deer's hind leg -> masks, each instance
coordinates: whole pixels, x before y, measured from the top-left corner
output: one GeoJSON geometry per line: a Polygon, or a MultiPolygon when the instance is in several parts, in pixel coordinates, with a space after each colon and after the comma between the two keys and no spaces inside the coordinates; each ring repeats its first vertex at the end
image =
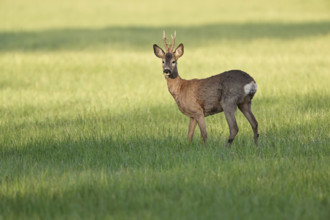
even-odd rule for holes
{"type": "Polygon", "coordinates": [[[253,114],[251,108],[251,101],[247,102],[245,102],[241,104],[238,105],[239,108],[244,115],[246,117],[250,124],[253,130],[254,134],[254,141],[257,146],[258,136],[259,138],[258,127],[258,123],[253,114]]]}
{"type": "Polygon", "coordinates": [[[229,127],[230,133],[227,144],[227,147],[229,147],[233,141],[238,132],[238,128],[235,116],[236,106],[236,104],[225,104],[227,105],[223,105],[223,108],[226,119],[229,127]]]}

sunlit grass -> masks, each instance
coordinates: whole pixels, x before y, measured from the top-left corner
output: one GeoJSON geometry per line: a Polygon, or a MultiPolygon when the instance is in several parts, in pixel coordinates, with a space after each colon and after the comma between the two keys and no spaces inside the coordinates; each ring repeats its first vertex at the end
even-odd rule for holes
{"type": "Polygon", "coordinates": [[[238,8],[235,2],[205,4],[168,3],[174,13],[167,20],[158,15],[168,11],[166,7],[142,2],[119,3],[104,1],[97,3],[72,3],[35,1],[27,3],[4,1],[0,10],[0,63],[0,219],[32,218],[109,219],[329,219],[330,199],[330,160],[329,135],[330,113],[329,68],[330,52],[329,4],[325,1],[280,1],[271,6],[256,0],[250,3],[244,2],[238,8]],[[209,146],[204,148],[197,128],[192,145],[187,143],[188,119],[180,113],[168,91],[161,69],[161,63],[153,54],[152,43],[162,44],[162,29],[168,32],[177,30],[177,43],[184,42],[186,52],[177,65],[182,78],[202,78],[231,69],[241,69],[251,74],[258,83],[258,91],[253,100],[253,111],[259,122],[260,140],[258,149],[254,145],[250,125],[240,112],[236,113],[240,130],[231,149],[224,147],[229,132],[223,113],[208,117],[206,121],[209,135],[209,146]]]}

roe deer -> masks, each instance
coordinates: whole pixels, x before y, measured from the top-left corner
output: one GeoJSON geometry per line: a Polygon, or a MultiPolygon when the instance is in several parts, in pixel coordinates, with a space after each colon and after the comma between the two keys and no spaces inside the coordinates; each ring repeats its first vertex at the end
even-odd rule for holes
{"type": "Polygon", "coordinates": [[[236,108],[238,107],[250,123],[254,133],[254,141],[257,146],[258,135],[258,123],[251,110],[251,101],[257,90],[257,85],[254,79],[246,73],[240,70],[231,70],[203,79],[196,79],[186,80],[181,78],[178,73],[177,66],[177,60],[184,54],[184,47],[182,43],[173,51],[175,43],[176,31],[172,37],[172,43],[168,46],[166,39],[164,30],[163,37],[165,52],[156,44],[152,45],[156,56],[162,59],[163,73],[167,81],[168,89],[175,100],[181,112],[190,118],[188,137],[189,143],[192,139],[197,122],[200,129],[201,135],[205,144],[207,143],[207,136],[206,125],[204,117],[218,113],[223,111],[229,127],[230,133],[227,144],[228,147],[233,141],[238,131],[235,115],[236,108]]]}

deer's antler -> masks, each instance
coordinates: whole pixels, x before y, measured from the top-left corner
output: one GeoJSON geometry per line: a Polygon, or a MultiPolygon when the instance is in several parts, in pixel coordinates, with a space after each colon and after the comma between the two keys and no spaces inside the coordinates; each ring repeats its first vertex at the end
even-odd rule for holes
{"type": "Polygon", "coordinates": [[[165,31],[163,31],[163,39],[164,45],[166,52],[169,52],[169,48],[167,42],[166,43],[165,31]]]}
{"type": "Polygon", "coordinates": [[[172,44],[170,46],[169,51],[173,52],[172,51],[174,50],[176,35],[176,31],[175,31],[173,36],[171,35],[172,40],[172,44]]]}

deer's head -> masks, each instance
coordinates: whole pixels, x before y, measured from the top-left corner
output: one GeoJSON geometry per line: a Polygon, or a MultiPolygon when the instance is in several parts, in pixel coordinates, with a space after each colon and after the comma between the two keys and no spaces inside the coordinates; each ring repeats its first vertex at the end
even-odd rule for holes
{"type": "Polygon", "coordinates": [[[175,43],[176,33],[175,31],[174,36],[171,35],[172,40],[172,44],[168,45],[166,41],[165,32],[164,30],[163,34],[163,38],[164,46],[166,52],[157,45],[155,43],[153,46],[154,52],[157,57],[162,59],[163,74],[173,79],[177,77],[178,76],[177,65],[177,60],[183,55],[184,51],[184,47],[182,43],[173,51],[175,43]]]}

